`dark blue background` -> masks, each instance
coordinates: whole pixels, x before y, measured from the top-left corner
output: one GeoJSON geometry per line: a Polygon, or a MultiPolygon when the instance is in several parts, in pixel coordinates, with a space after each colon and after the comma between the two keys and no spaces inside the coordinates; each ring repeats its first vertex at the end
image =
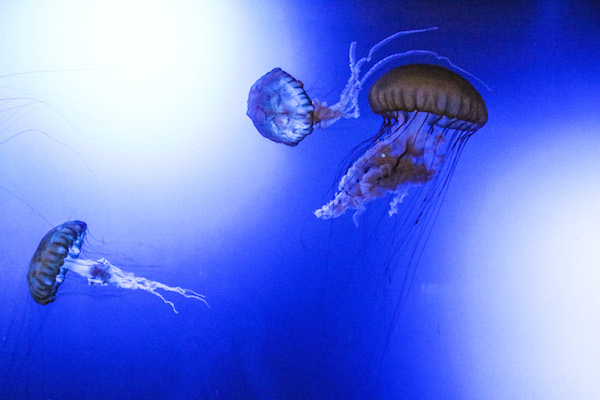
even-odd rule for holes
{"type": "MultiPolygon", "coordinates": [[[[599,247],[600,147],[600,8],[592,1],[447,2],[437,1],[225,1],[202,6],[199,2],[64,2],[42,4],[30,1],[0,4],[0,90],[0,141],[16,137],[0,144],[0,278],[1,399],[507,399],[597,399],[600,395],[599,247]],[[344,159],[358,144],[376,133],[382,120],[369,111],[365,92],[360,96],[361,119],[341,121],[324,131],[315,131],[294,149],[262,139],[245,114],[248,89],[257,78],[277,65],[302,80],[310,95],[333,104],[348,79],[348,45],[356,40],[359,55],[395,31],[438,26],[437,31],[400,38],[382,49],[379,56],[412,49],[434,50],[484,80],[491,90],[475,83],[488,105],[489,121],[467,144],[399,315],[391,316],[399,295],[398,278],[409,264],[400,254],[391,279],[384,271],[393,238],[384,200],[373,203],[355,228],[350,214],[333,221],[318,221],[311,213],[329,200],[344,159]],[[105,258],[133,274],[204,293],[211,307],[172,295],[180,315],[148,293],[91,286],[69,273],[56,302],[43,308],[30,299],[25,279],[28,262],[42,236],[52,227],[70,219],[84,219],[91,229],[85,255],[105,258]]],[[[401,62],[434,62],[418,56],[401,62]]]]}

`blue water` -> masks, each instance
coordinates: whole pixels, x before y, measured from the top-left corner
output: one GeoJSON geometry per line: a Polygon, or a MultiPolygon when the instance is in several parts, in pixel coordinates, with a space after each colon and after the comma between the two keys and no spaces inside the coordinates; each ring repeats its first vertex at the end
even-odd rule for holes
{"type": "MultiPolygon", "coordinates": [[[[0,188],[0,266],[0,399],[9,399],[559,399],[600,399],[599,245],[600,151],[600,8],[591,1],[492,2],[352,1],[224,1],[216,2],[60,1],[41,3],[28,0],[0,5],[0,188]],[[408,253],[394,254],[394,219],[387,216],[387,200],[374,201],[355,228],[351,213],[332,221],[317,220],[311,213],[330,200],[347,154],[378,131],[382,118],[370,112],[365,90],[358,100],[362,116],[313,133],[294,149],[262,138],[245,114],[248,91],[256,79],[276,66],[290,72],[317,98],[334,104],[348,79],[348,45],[356,40],[359,55],[392,32],[435,26],[439,30],[401,38],[381,49],[383,54],[423,48],[445,56],[486,83],[492,90],[471,79],[488,104],[489,122],[468,141],[417,264],[408,253]],[[93,287],[69,272],[55,303],[41,307],[30,298],[24,275],[40,239],[54,226],[76,218],[90,226],[84,254],[93,259],[104,257],[135,275],[204,293],[209,304],[167,294],[180,314],[151,294],[109,287],[93,287]],[[402,276],[408,268],[414,275],[400,303],[402,276]]],[[[427,57],[414,57],[389,66],[409,62],[435,62],[427,57]]]]}

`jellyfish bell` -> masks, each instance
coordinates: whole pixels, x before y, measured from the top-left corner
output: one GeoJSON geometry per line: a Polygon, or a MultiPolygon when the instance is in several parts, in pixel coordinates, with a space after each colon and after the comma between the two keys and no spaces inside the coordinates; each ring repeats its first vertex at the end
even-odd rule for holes
{"type": "Polygon", "coordinates": [[[384,120],[379,132],[373,139],[371,147],[355,160],[342,177],[338,186],[338,190],[333,199],[314,213],[319,218],[326,219],[338,217],[350,209],[356,210],[353,221],[365,210],[366,204],[378,198],[391,194],[389,216],[398,213],[398,206],[408,194],[410,189],[438,180],[441,184],[428,193],[429,200],[446,187],[461,151],[468,138],[487,122],[487,111],[484,100],[477,90],[463,77],[441,66],[424,64],[409,64],[390,70],[373,84],[369,92],[369,104],[372,111],[383,116],[384,120]]]}
{"type": "Polygon", "coordinates": [[[315,108],[305,91],[302,83],[280,68],[275,68],[257,80],[250,90],[248,101],[248,109],[247,113],[256,128],[262,136],[276,142],[294,146],[313,130],[315,108]]]}
{"type": "Polygon", "coordinates": [[[58,289],[65,277],[67,270],[64,266],[65,260],[68,257],[76,259],[79,255],[87,227],[85,223],[81,221],[70,221],[56,227],[49,231],[43,238],[34,254],[30,263],[27,278],[30,293],[33,299],[41,305],[45,305],[55,301],[58,289]]]}
{"type": "Polygon", "coordinates": [[[165,303],[171,306],[174,312],[178,313],[173,302],[166,299],[158,290],[176,293],[184,297],[201,301],[208,305],[202,295],[191,290],[178,287],[173,287],[141,277],[136,276],[132,273],[124,271],[103,258],[96,260],[79,258],[87,229],[87,223],[80,221],[69,221],[50,230],[41,241],[31,260],[27,276],[31,296],[38,304],[46,305],[55,301],[58,290],[66,275],[69,270],[87,279],[89,284],[103,286],[110,285],[125,289],[138,290],[143,290],[157,296],[165,303]]]}
{"type": "Polygon", "coordinates": [[[433,27],[424,29],[398,32],[384,39],[371,48],[367,56],[357,60],[355,56],[356,42],[351,43],[349,53],[350,77],[337,103],[328,106],[326,102],[311,98],[306,92],[301,81],[297,80],[288,73],[279,68],[275,68],[257,80],[252,86],[249,93],[247,114],[260,134],[266,138],[278,143],[295,146],[312,132],[314,128],[322,129],[326,128],[342,118],[358,118],[360,114],[358,103],[358,97],[366,80],[376,71],[392,60],[412,54],[423,54],[432,55],[438,58],[442,58],[433,52],[425,50],[410,50],[405,52],[388,55],[373,66],[365,73],[361,75],[361,70],[363,66],[371,61],[375,52],[383,46],[398,37],[411,34],[425,32],[437,29],[433,27]]]}
{"type": "Polygon", "coordinates": [[[487,121],[487,111],[484,100],[478,91],[465,79],[456,73],[438,65],[422,64],[409,64],[392,69],[387,72],[372,85],[368,97],[371,110],[389,120],[398,120],[400,115],[405,117],[411,112],[424,112],[432,115],[431,123],[443,128],[451,125],[453,129],[458,129],[466,131],[475,131],[482,127],[487,121]]]}

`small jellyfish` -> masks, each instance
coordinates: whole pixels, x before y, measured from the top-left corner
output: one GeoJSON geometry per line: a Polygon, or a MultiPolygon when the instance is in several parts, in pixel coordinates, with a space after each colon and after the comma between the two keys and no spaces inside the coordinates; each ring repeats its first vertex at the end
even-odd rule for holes
{"type": "Polygon", "coordinates": [[[184,297],[201,301],[208,305],[202,295],[190,290],[179,287],[173,287],[141,277],[137,277],[132,273],[126,272],[115,266],[103,258],[96,261],[79,258],[87,229],[87,223],[80,221],[69,221],[52,229],[44,236],[32,258],[27,275],[30,293],[33,299],[41,305],[46,305],[54,301],[59,287],[64,280],[66,273],[70,270],[87,279],[90,285],[111,285],[121,288],[134,290],[138,289],[146,291],[162,299],[165,303],[170,305],[175,313],[178,313],[173,303],[160,294],[157,289],[170,292],[174,292],[184,297]]]}
{"type": "MultiPolygon", "coordinates": [[[[446,188],[461,151],[468,138],[487,122],[487,110],[484,100],[477,90],[463,77],[441,66],[424,64],[409,64],[390,70],[375,82],[369,91],[369,104],[372,111],[383,116],[383,123],[371,146],[352,163],[340,180],[335,198],[314,212],[316,216],[323,219],[336,218],[349,209],[356,210],[353,222],[358,223],[357,217],[365,210],[366,203],[391,193],[392,197],[389,212],[390,217],[398,212],[398,206],[408,194],[410,188],[433,182],[434,188],[425,192],[424,203],[426,203],[446,188]]],[[[418,222],[419,214],[413,222],[418,222]]]]}
{"type": "Polygon", "coordinates": [[[275,68],[257,80],[250,90],[248,101],[248,109],[247,114],[252,120],[255,126],[261,135],[275,142],[282,143],[292,146],[296,145],[307,135],[312,132],[313,126],[321,120],[319,113],[315,113],[315,107],[303,88],[302,82],[296,80],[286,72],[279,68],[275,68]]]}
{"type": "Polygon", "coordinates": [[[360,114],[358,104],[358,96],[365,82],[371,75],[385,64],[395,59],[409,55],[418,54],[432,55],[438,58],[444,58],[431,51],[425,50],[413,50],[389,55],[378,62],[361,77],[361,69],[365,63],[370,62],[374,53],[381,47],[400,36],[416,33],[427,32],[438,28],[433,27],[424,29],[398,32],[384,39],[371,48],[367,56],[357,61],[355,57],[356,42],[351,43],[349,53],[350,75],[346,87],[342,92],[338,102],[330,106],[325,102],[315,99],[311,99],[304,89],[302,82],[296,79],[280,68],[275,68],[257,80],[251,88],[249,93],[247,114],[260,134],[266,138],[278,143],[295,146],[316,128],[323,129],[329,126],[341,118],[358,118],[360,114]]]}

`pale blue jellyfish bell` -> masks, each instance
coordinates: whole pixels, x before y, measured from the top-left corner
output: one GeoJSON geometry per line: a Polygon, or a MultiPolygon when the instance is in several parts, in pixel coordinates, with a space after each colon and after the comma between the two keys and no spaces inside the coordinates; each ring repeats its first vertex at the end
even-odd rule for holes
{"type": "Polygon", "coordinates": [[[33,299],[42,306],[55,301],[58,290],[65,277],[66,273],[70,270],[87,279],[89,284],[103,286],[110,285],[125,289],[146,291],[158,297],[164,302],[172,307],[173,311],[177,313],[174,303],[166,299],[158,290],[175,293],[187,298],[201,301],[208,305],[202,295],[191,290],[178,287],[173,287],[126,272],[115,266],[103,258],[95,261],[79,257],[87,229],[87,224],[82,221],[69,221],[52,229],[44,236],[32,258],[27,275],[30,293],[33,299]]]}
{"type": "Polygon", "coordinates": [[[358,118],[360,114],[358,104],[358,97],[365,81],[376,71],[387,63],[395,59],[409,55],[419,54],[433,56],[439,59],[447,59],[439,56],[434,52],[426,50],[412,50],[387,56],[375,64],[361,77],[361,69],[365,63],[371,62],[372,57],[376,51],[386,44],[400,36],[430,31],[437,29],[437,27],[423,29],[397,32],[381,41],[371,48],[367,56],[357,61],[355,57],[356,42],[351,43],[349,51],[349,63],[351,74],[338,102],[330,106],[325,102],[310,98],[304,89],[302,82],[297,80],[280,68],[275,68],[257,80],[251,88],[249,93],[247,114],[261,135],[275,142],[295,146],[316,128],[321,129],[326,128],[341,118],[358,118]]]}

